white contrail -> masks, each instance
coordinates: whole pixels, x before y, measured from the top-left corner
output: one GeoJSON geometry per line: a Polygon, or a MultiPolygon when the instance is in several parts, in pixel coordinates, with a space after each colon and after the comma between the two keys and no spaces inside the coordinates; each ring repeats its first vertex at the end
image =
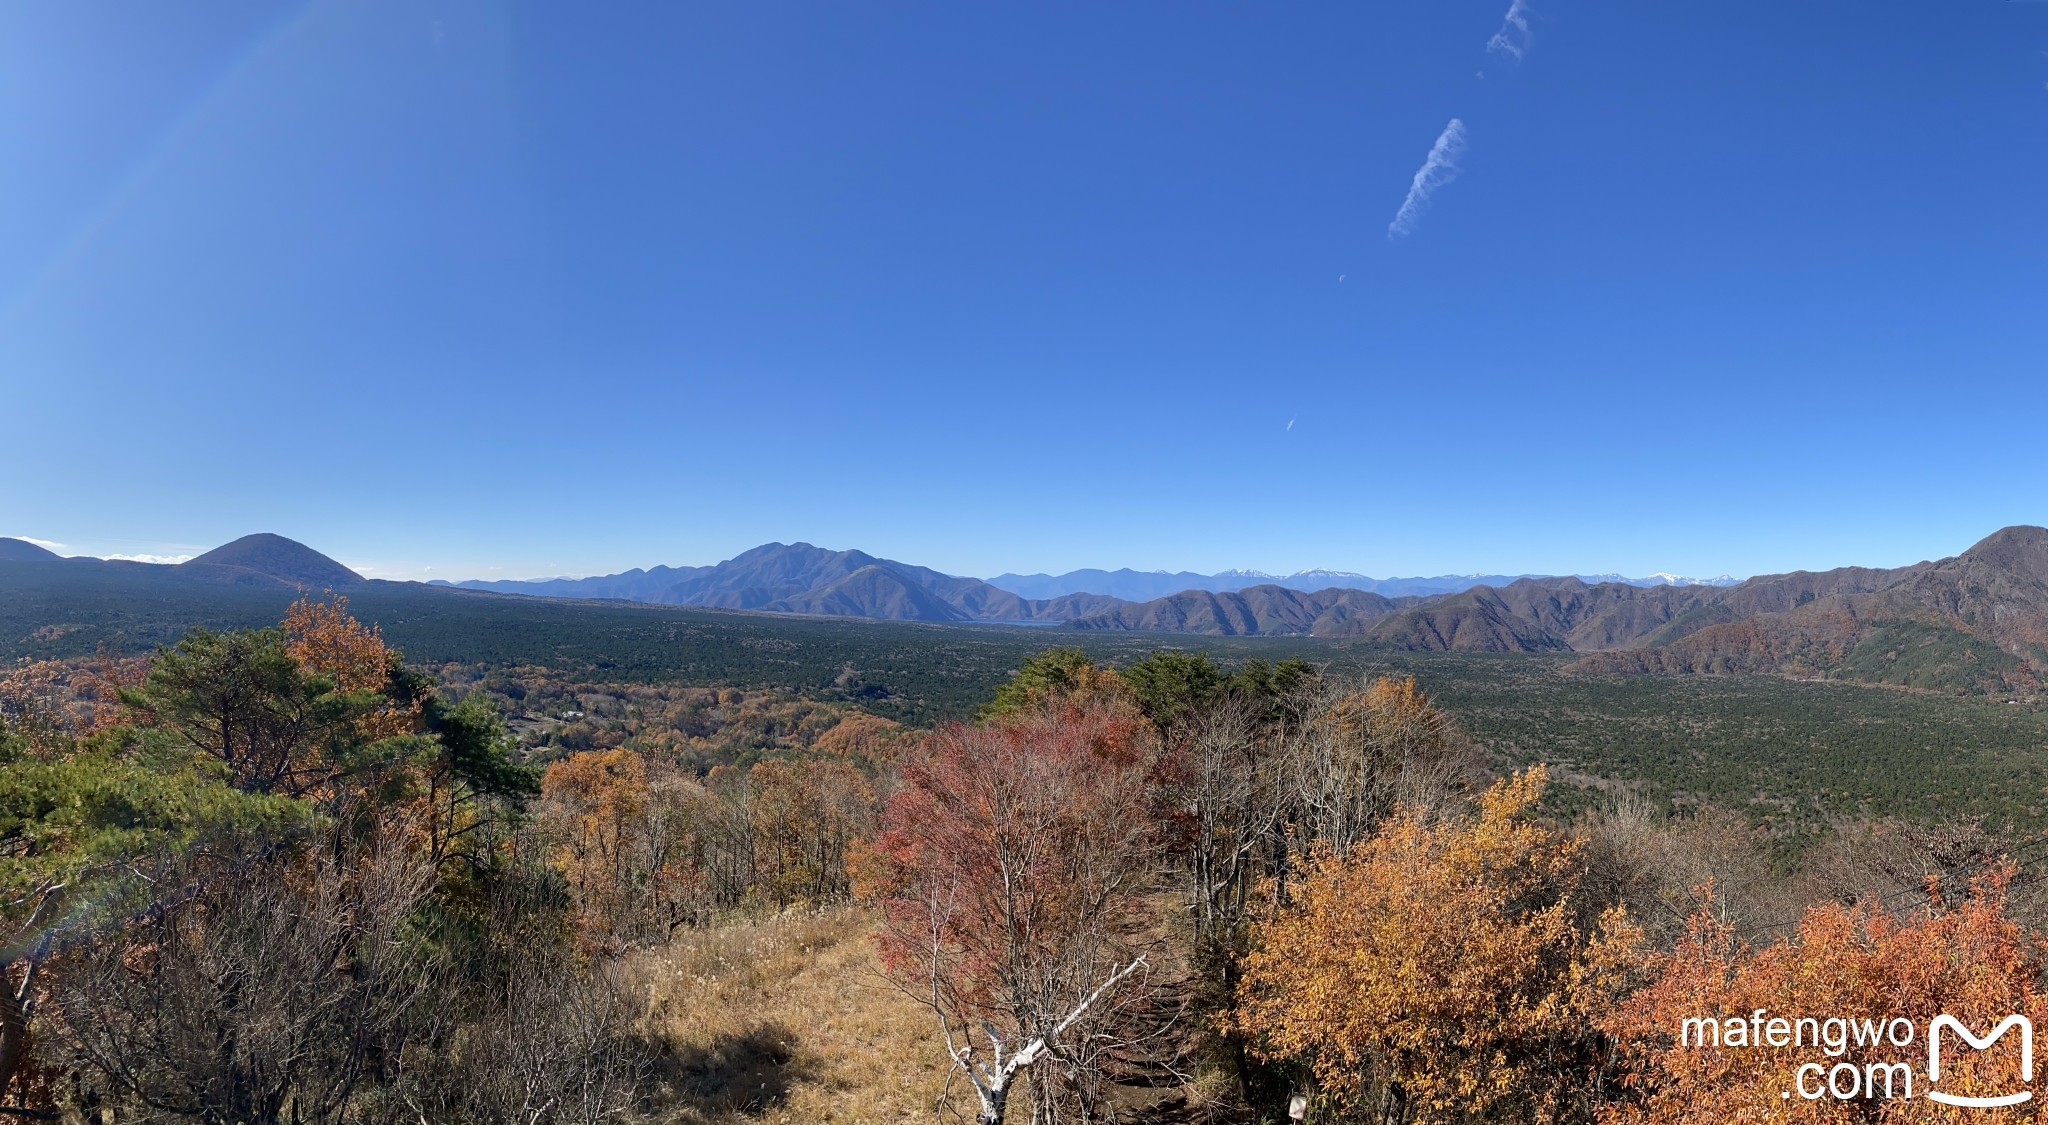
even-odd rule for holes
{"type": "Polygon", "coordinates": [[[1461,120],[1453,118],[1437,139],[1421,168],[1415,174],[1405,200],[1388,228],[1388,238],[1395,238],[1411,233],[1434,192],[1455,178],[1459,170],[1456,161],[1465,149],[1465,130],[1461,120]]]}
{"type": "Polygon", "coordinates": [[[1513,0],[1501,28],[1485,45],[1488,52],[1505,54],[1518,61],[1522,59],[1531,42],[1531,33],[1527,17],[1527,7],[1523,0],[1513,0]]]}

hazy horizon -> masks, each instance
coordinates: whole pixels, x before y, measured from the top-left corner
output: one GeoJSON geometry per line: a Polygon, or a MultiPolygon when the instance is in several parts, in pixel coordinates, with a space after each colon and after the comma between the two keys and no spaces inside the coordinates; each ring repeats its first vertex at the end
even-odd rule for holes
{"type": "MultiPolygon", "coordinates": [[[[1096,570],[1112,573],[1124,570],[1146,575],[1194,574],[1210,578],[1239,574],[1284,579],[1320,572],[1380,580],[1540,576],[1617,577],[1630,580],[1664,577],[1697,582],[1748,578],[1751,574],[1688,572],[1666,568],[1632,571],[1609,568],[1538,570],[1480,568],[1376,573],[1343,566],[1314,565],[1275,570],[1257,567],[1225,567],[1207,571],[1186,567],[1147,567],[1087,564],[1051,571],[1010,568],[974,573],[933,568],[948,574],[979,579],[1057,577],[1081,571],[1096,570]]],[[[702,561],[642,560],[602,569],[511,574],[502,567],[484,567],[501,573],[457,573],[455,568],[422,567],[412,576],[381,572],[311,541],[306,544],[369,577],[457,583],[468,581],[542,582],[556,580],[578,580],[663,566],[679,568],[716,565],[763,544],[755,544],[702,561]]],[[[74,544],[16,533],[0,537],[20,539],[68,557],[88,557],[166,564],[181,563],[222,544],[141,543],[152,550],[88,550],[74,544]]],[[[921,560],[871,550],[858,545],[812,544],[827,550],[862,550],[871,555],[913,565],[929,566],[921,560]]],[[[1872,565],[1859,562],[1840,562],[1806,569],[1824,569],[1844,565],[1872,565]]],[[[1941,554],[1924,556],[1929,560],[1959,553],[1963,546],[1941,554]]],[[[139,546],[134,541],[110,540],[116,545],[139,546]]],[[[796,539],[785,542],[804,543],[810,540],[796,539]]]]}

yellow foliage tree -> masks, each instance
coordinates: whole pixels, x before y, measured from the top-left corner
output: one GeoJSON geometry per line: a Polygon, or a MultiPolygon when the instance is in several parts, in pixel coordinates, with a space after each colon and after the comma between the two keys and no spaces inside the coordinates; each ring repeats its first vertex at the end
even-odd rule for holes
{"type": "Polygon", "coordinates": [[[1608,1011],[1638,938],[1617,910],[1590,936],[1574,914],[1581,867],[1576,843],[1524,818],[1546,783],[1541,767],[1490,788],[1471,819],[1430,819],[1411,811],[1399,811],[1376,836],[1342,854],[1319,844],[1292,906],[1256,928],[1232,1022],[1262,1058],[1305,1063],[1326,1101],[1339,1111],[1424,1123],[1506,1116],[1545,1122],[1584,1113],[1601,1082],[1604,1050],[1593,1022],[1608,1011]]]}
{"type": "Polygon", "coordinates": [[[871,789],[861,772],[846,762],[823,760],[788,762],[770,760],[754,765],[747,780],[752,795],[747,807],[754,839],[755,887],[759,896],[779,908],[801,903],[819,903],[846,896],[851,891],[847,859],[848,846],[873,832],[873,799],[871,789]]]}
{"type": "Polygon", "coordinates": [[[539,820],[578,906],[580,931],[585,948],[617,951],[637,943],[662,939],[679,927],[708,921],[714,908],[739,906],[743,898],[758,896],[779,906],[845,894],[844,838],[865,813],[868,786],[858,772],[841,763],[761,763],[729,793],[711,792],[672,764],[622,748],[578,753],[550,765],[543,777],[539,820]],[[839,840],[834,849],[823,849],[820,840],[839,840]]]}
{"type": "Polygon", "coordinates": [[[585,945],[596,948],[616,948],[628,941],[637,922],[635,884],[649,873],[637,870],[648,814],[648,778],[646,761],[636,751],[619,749],[578,753],[550,765],[542,777],[541,822],[553,846],[556,866],[564,873],[577,906],[585,945]]]}
{"type": "Polygon", "coordinates": [[[1311,719],[1295,740],[1296,768],[1302,780],[1298,826],[1339,854],[1366,840],[1391,815],[1397,803],[1408,806],[1411,813],[1447,803],[1462,786],[1464,739],[1453,723],[1430,703],[1411,677],[1379,677],[1363,689],[1331,698],[1311,711],[1311,719]]]}

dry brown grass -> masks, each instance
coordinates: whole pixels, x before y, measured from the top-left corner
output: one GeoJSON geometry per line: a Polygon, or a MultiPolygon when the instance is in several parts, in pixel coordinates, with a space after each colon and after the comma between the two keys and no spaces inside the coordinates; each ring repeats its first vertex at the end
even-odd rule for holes
{"type": "Polygon", "coordinates": [[[660,1074],[665,1091],[663,1116],[679,1125],[737,1125],[742,1122],[839,1123],[932,1122],[945,1077],[944,1053],[931,1013],[883,981],[871,935],[877,919],[869,910],[842,908],[815,914],[787,914],[767,921],[679,933],[670,946],[641,955],[631,966],[647,994],[647,1031],[665,1047],[660,1074]]]}

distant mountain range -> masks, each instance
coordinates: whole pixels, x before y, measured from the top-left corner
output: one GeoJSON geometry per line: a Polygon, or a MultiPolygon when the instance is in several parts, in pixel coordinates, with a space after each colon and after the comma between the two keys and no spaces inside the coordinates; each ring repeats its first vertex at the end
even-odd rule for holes
{"type": "MultiPolygon", "coordinates": [[[[1351,639],[1364,646],[1427,651],[1577,653],[1580,672],[1673,674],[1772,672],[1947,690],[2035,693],[2048,672],[2048,528],[2019,526],[2002,529],[1955,557],[1894,569],[1846,568],[1755,577],[1734,585],[1525,576],[1448,592],[1394,594],[1336,583],[1313,591],[1273,581],[1224,590],[1191,587],[1144,600],[1086,591],[1031,598],[997,585],[852,551],[829,551],[805,543],[764,545],[714,566],[636,570],[600,578],[460,583],[466,589],[576,599],[598,598],[779,613],[902,620],[1065,625],[1069,629],[1214,636],[1301,635],[1351,639]]],[[[60,557],[23,539],[0,539],[0,586],[13,566],[93,574],[111,599],[146,589],[122,576],[266,588],[349,590],[366,580],[313,549],[276,535],[251,535],[177,565],[60,557]]],[[[1092,572],[1113,583],[1136,572],[1092,572]]]]}
{"type": "Polygon", "coordinates": [[[613,598],[661,604],[720,607],[770,612],[930,621],[976,621],[1053,624],[1115,608],[1120,599],[1084,592],[1046,598],[1027,598],[973,578],[954,577],[924,567],[878,558],[857,550],[831,551],[801,543],[768,543],[713,566],[640,569],[595,578],[522,581],[468,581],[452,584],[460,588],[551,597],[613,598]]]}
{"type": "MultiPolygon", "coordinates": [[[[1109,620],[1139,619],[1117,612],[1122,605],[1199,592],[1230,593],[1268,585],[1306,592],[1340,589],[1368,592],[1387,598],[1416,598],[1457,592],[1483,585],[1508,585],[1518,577],[1474,575],[1380,580],[1347,572],[1311,569],[1281,579],[1242,569],[1215,574],[1082,570],[1056,576],[1006,574],[984,582],[853,551],[829,551],[804,543],[770,543],[710,567],[653,567],[588,578],[439,582],[467,589],[550,597],[617,599],[665,604],[714,606],[765,611],[941,621],[990,621],[1049,624],[1105,613],[1109,620]]],[[[1656,585],[1658,580],[1597,577],[1637,585],[1656,585]]],[[[1145,624],[1128,627],[1187,630],[1167,625],[1145,624]]],[[[1303,611],[1289,611],[1274,620],[1295,620],[1303,611]]],[[[1219,608],[1219,621],[1235,612],[1219,608]]],[[[1160,622],[1175,619],[1169,610],[1160,622]]]]}
{"type": "Polygon", "coordinates": [[[635,600],[783,612],[942,621],[1061,623],[1070,629],[1221,636],[1302,635],[1353,639],[1367,646],[1428,651],[1579,653],[1585,671],[1680,673],[1727,671],[1774,671],[1959,690],[2032,692],[2048,664],[2048,530],[2018,526],[2000,531],[1956,558],[1893,570],[1851,569],[1700,581],[1672,576],[1449,576],[1387,580],[1340,572],[1310,571],[1277,580],[1245,570],[1214,575],[1096,570],[1055,576],[1006,574],[986,583],[851,551],[831,552],[805,544],[769,544],[712,567],[656,569],[590,579],[461,584],[474,589],[578,597],[624,596],[635,600]]]}
{"type": "MultiPolygon", "coordinates": [[[[1356,573],[1323,569],[1304,570],[1283,577],[1250,570],[1230,570],[1211,575],[1183,572],[1082,569],[1059,575],[1006,573],[987,580],[990,584],[1028,598],[1052,598],[1086,591],[1132,601],[1146,601],[1186,591],[1229,592],[1266,584],[1302,591],[1318,591],[1333,588],[1365,590],[1391,598],[1455,593],[1481,585],[1502,586],[1522,578],[1545,578],[1541,575],[1458,575],[1377,579],[1356,573]]],[[[1727,576],[1704,580],[1665,574],[1636,578],[1609,574],[1577,576],[1588,582],[1618,582],[1638,586],[1733,586],[1740,580],[1727,576]]]]}

